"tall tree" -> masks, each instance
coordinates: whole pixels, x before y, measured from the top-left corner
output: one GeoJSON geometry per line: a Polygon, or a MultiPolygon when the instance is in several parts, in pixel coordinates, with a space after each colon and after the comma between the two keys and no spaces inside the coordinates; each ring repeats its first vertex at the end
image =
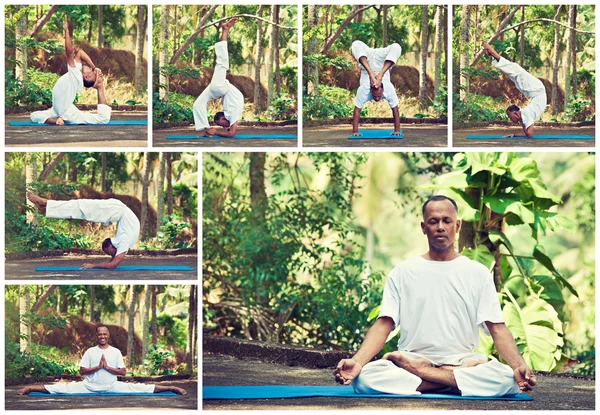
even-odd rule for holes
{"type": "MultiPolygon", "coordinates": [[[[41,307],[51,294],[55,291],[58,286],[56,285],[51,285],[46,288],[46,289],[36,300],[34,304],[31,308],[31,312],[33,313],[37,313],[40,309],[41,307]]],[[[60,293],[60,289],[56,292],[60,293]]],[[[60,303],[60,301],[57,302],[60,303]]]]}
{"type": "MultiPolygon", "coordinates": [[[[25,170],[26,186],[30,186],[35,180],[37,176],[37,158],[35,153],[27,153],[25,161],[25,170]]],[[[35,219],[37,210],[29,200],[25,198],[27,205],[32,208],[27,210],[26,219],[29,224],[35,219]]]]}
{"type": "Polygon", "coordinates": [[[58,5],[54,5],[49,8],[49,9],[36,23],[29,36],[34,37],[36,37],[40,31],[45,25],[49,20],[51,16],[55,13],[60,6],[58,5]]]}
{"type": "Polygon", "coordinates": [[[127,349],[127,366],[133,365],[134,361],[134,337],[135,335],[134,330],[134,326],[135,308],[137,300],[137,296],[136,285],[132,284],[130,287],[130,301],[128,307],[128,326],[127,349]]]}
{"type": "Polygon", "coordinates": [[[469,43],[470,15],[470,5],[462,5],[462,16],[460,30],[460,36],[461,48],[459,69],[460,75],[459,79],[460,97],[461,100],[465,100],[468,96],[469,78],[464,74],[464,70],[469,64],[468,41],[469,43]]]}
{"type": "Polygon", "coordinates": [[[93,323],[94,322],[96,321],[95,316],[94,310],[95,306],[95,286],[93,285],[89,285],[90,308],[90,310],[89,321],[93,323]]]}
{"type": "Polygon", "coordinates": [[[190,284],[189,296],[188,325],[188,335],[186,352],[186,356],[185,360],[190,372],[194,364],[194,339],[195,335],[194,330],[194,322],[196,318],[196,308],[195,289],[196,285],[190,284]]]}
{"type": "Polygon", "coordinates": [[[388,18],[388,6],[384,5],[381,6],[382,10],[382,27],[383,31],[382,38],[382,47],[386,47],[388,40],[387,26],[388,18]]]}
{"type": "Polygon", "coordinates": [[[164,194],[165,168],[166,160],[164,152],[159,152],[159,171],[157,177],[157,216],[156,230],[158,232],[163,224],[164,210],[164,194]]]}
{"type": "Polygon", "coordinates": [[[103,5],[98,5],[98,32],[97,47],[101,49],[104,45],[103,28],[103,5]]]}
{"type": "MultiPolygon", "coordinates": [[[[15,58],[16,62],[15,73],[15,78],[25,81],[27,78],[28,65],[27,46],[23,43],[18,43],[15,49],[15,58]]],[[[27,18],[28,14],[26,10],[29,6],[19,6],[19,10],[22,14],[16,23],[15,30],[15,38],[21,42],[27,35],[27,18]]]]}
{"type": "Polygon", "coordinates": [[[143,56],[146,31],[146,5],[137,5],[137,23],[136,46],[135,66],[134,87],[139,91],[145,89],[147,86],[147,80],[143,76],[143,56]]]}
{"type": "MultiPolygon", "coordinates": [[[[520,51],[519,64],[520,66],[524,66],[525,49],[525,25],[521,25],[519,31],[519,37],[520,51]]],[[[521,22],[525,21],[525,7],[521,8],[521,22]]]]}
{"type": "Polygon", "coordinates": [[[29,286],[25,285],[19,285],[19,303],[20,325],[20,339],[19,343],[21,352],[29,351],[29,347],[31,339],[31,326],[27,315],[30,311],[30,297],[29,286]]]}
{"type": "MultiPolygon", "coordinates": [[[[257,19],[257,30],[256,45],[255,66],[255,70],[254,72],[255,76],[254,83],[255,81],[254,96],[254,111],[255,115],[261,112],[262,107],[262,103],[260,99],[260,79],[261,59],[263,54],[262,37],[262,21],[259,19],[257,19]]],[[[257,12],[257,17],[262,17],[263,10],[264,6],[260,5],[257,12]]]]}
{"type": "MultiPolygon", "coordinates": [[[[317,54],[318,46],[317,30],[318,22],[318,6],[309,4],[307,7],[308,18],[307,16],[307,27],[308,31],[311,35],[307,43],[307,52],[309,56],[317,54]]],[[[318,95],[318,79],[319,69],[317,63],[313,64],[309,64],[307,77],[308,81],[307,86],[307,93],[315,95],[318,95]]]]}
{"type": "Polygon", "coordinates": [[[51,161],[44,165],[44,167],[37,179],[37,181],[41,182],[45,181],[52,172],[67,153],[65,152],[61,152],[56,154],[56,155],[51,161]]]}
{"type": "MultiPolygon", "coordinates": [[[[351,23],[354,18],[361,15],[365,10],[369,8],[374,7],[374,5],[364,6],[358,5],[354,5],[349,15],[340,24],[335,32],[328,37],[325,41],[324,45],[321,49],[319,53],[325,55],[337,39],[343,32],[347,26],[351,23]]],[[[314,26],[316,27],[318,18],[316,14],[315,15],[314,20],[315,18],[314,26]]],[[[317,9],[316,6],[314,12],[317,13],[317,9]]],[[[310,11],[309,13],[309,20],[310,18],[310,11]]]]}
{"type": "Polygon", "coordinates": [[[159,41],[159,66],[161,69],[159,75],[159,97],[162,99],[167,99],[169,87],[168,82],[168,77],[163,69],[167,65],[168,59],[168,49],[167,45],[168,35],[168,24],[169,6],[164,4],[160,5],[160,15],[159,28],[160,32],[159,41]]]}
{"type": "MultiPolygon", "coordinates": [[[[574,95],[572,91],[571,73],[575,69],[572,65],[571,57],[574,49],[575,49],[575,42],[574,44],[575,37],[571,35],[574,34],[573,29],[568,29],[567,34],[567,54],[566,62],[567,60],[565,75],[565,88],[564,105],[566,109],[570,100],[571,95],[574,95]]],[[[568,5],[568,20],[569,26],[573,27],[573,21],[575,17],[575,5],[568,5]]]]}
{"type": "MultiPolygon", "coordinates": [[[[269,40],[269,57],[267,61],[267,95],[268,105],[272,102],[273,98],[274,86],[274,74],[273,70],[275,65],[275,61],[276,57],[275,52],[275,45],[277,42],[275,27],[274,25],[269,25],[269,31],[270,35],[269,40]]],[[[279,6],[272,5],[270,10],[271,12],[271,21],[275,22],[276,14],[276,8],[279,6]]]]}
{"type": "Polygon", "coordinates": [[[145,294],[144,299],[144,303],[142,315],[143,328],[142,343],[142,358],[145,358],[148,352],[149,346],[149,337],[150,329],[149,312],[151,304],[151,289],[149,285],[145,285],[144,290],[145,294]]]}
{"type": "Polygon", "coordinates": [[[107,155],[106,152],[102,152],[101,155],[101,192],[105,192],[107,191],[106,182],[106,159],[107,155]]]}
{"type": "Polygon", "coordinates": [[[572,6],[573,11],[572,15],[570,19],[570,35],[572,44],[572,48],[570,57],[571,61],[571,75],[572,91],[572,95],[574,98],[577,94],[577,89],[578,85],[577,80],[577,49],[576,38],[577,16],[577,6],[576,4],[572,6]]]}
{"type": "MultiPolygon", "coordinates": [[[[553,49],[554,56],[553,65],[553,70],[552,87],[551,100],[552,114],[555,115],[558,113],[558,76],[560,61],[560,56],[562,51],[561,47],[560,26],[559,24],[555,24],[554,48],[553,49]]],[[[560,21],[561,5],[556,5],[556,13],[553,20],[560,21]]]]}
{"type": "Polygon", "coordinates": [[[275,65],[275,89],[278,96],[281,94],[281,84],[280,61],[280,48],[279,44],[280,40],[279,33],[279,23],[280,5],[275,6],[275,13],[273,17],[273,21],[275,24],[273,27],[275,41],[273,47],[274,47],[275,65]]]}
{"type": "Polygon", "coordinates": [[[435,29],[435,67],[434,90],[434,96],[438,95],[443,75],[442,64],[442,51],[443,43],[442,45],[443,31],[442,27],[443,25],[442,21],[443,9],[444,7],[441,5],[436,6],[435,29]]]}
{"type": "Polygon", "coordinates": [[[158,333],[157,318],[157,309],[156,311],[157,303],[157,289],[156,285],[151,285],[151,311],[152,315],[151,320],[152,340],[152,344],[156,346],[158,333]]]}
{"type": "Polygon", "coordinates": [[[167,215],[170,216],[173,212],[173,198],[172,175],[172,153],[168,152],[166,155],[166,177],[167,187],[166,191],[167,209],[167,215]]]}
{"type": "Polygon", "coordinates": [[[147,240],[149,236],[148,212],[149,192],[150,177],[151,161],[151,152],[145,152],[144,155],[143,173],[142,186],[142,196],[141,217],[140,219],[142,228],[141,230],[142,240],[147,240]]]}
{"type": "Polygon", "coordinates": [[[266,153],[262,152],[249,152],[250,162],[250,196],[251,208],[253,213],[253,217],[257,224],[261,225],[266,223],[265,215],[265,211],[267,204],[267,199],[265,187],[265,169],[266,153]]]}

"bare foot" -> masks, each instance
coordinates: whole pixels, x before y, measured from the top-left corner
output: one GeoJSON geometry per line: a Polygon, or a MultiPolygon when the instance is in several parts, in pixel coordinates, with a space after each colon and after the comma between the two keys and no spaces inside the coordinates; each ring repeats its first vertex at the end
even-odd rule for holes
{"type": "Polygon", "coordinates": [[[419,376],[420,370],[424,368],[432,366],[430,361],[424,358],[419,359],[411,360],[407,358],[400,352],[392,352],[384,355],[383,359],[390,361],[400,368],[404,369],[413,374],[419,376]]]}
{"type": "Polygon", "coordinates": [[[92,87],[92,88],[97,89],[103,88],[103,75],[100,69],[99,68],[95,68],[94,70],[96,73],[96,81],[92,87]]]}
{"type": "Polygon", "coordinates": [[[18,389],[17,392],[18,395],[28,395],[31,391],[29,387],[23,387],[25,388],[18,389]]]}
{"type": "Polygon", "coordinates": [[[36,206],[40,211],[45,212],[46,207],[47,203],[47,199],[45,199],[29,191],[27,193],[27,197],[32,203],[36,205],[36,206]]]}
{"type": "Polygon", "coordinates": [[[476,360],[478,361],[471,361],[464,363],[463,364],[459,366],[449,365],[441,365],[440,368],[450,370],[467,368],[472,367],[474,367],[481,364],[485,364],[486,362],[487,361],[482,361],[476,360]]]}
{"type": "Polygon", "coordinates": [[[180,395],[186,395],[187,393],[184,389],[177,387],[172,387],[172,391],[180,395]]]}
{"type": "Polygon", "coordinates": [[[59,116],[56,120],[56,125],[60,126],[64,125],[64,120],[60,117],[59,116]]]}
{"type": "Polygon", "coordinates": [[[229,30],[237,20],[237,17],[235,17],[231,19],[230,20],[223,24],[222,28],[225,30],[229,30]]]}

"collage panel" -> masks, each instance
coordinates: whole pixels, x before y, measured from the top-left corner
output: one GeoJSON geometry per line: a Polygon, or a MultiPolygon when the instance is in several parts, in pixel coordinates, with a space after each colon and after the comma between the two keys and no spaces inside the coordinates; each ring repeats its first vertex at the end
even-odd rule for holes
{"type": "Polygon", "coordinates": [[[203,410],[297,409],[309,407],[336,411],[352,397],[353,409],[479,409],[484,408],[542,410],[565,405],[574,410],[595,408],[595,195],[596,153],[568,152],[317,152],[203,153],[203,358],[203,410]]]}
{"type": "Polygon", "coordinates": [[[5,170],[5,280],[12,280],[157,280],[198,280],[197,228],[198,208],[198,169],[196,153],[162,153],[140,152],[101,153],[83,152],[75,153],[53,152],[19,153],[6,153],[5,170]]]}
{"type": "Polygon", "coordinates": [[[133,409],[198,410],[197,377],[198,372],[197,315],[198,286],[194,284],[138,285],[133,284],[89,285],[76,284],[42,285],[35,284],[4,286],[5,322],[5,410],[99,410],[109,412],[133,409]]]}
{"type": "Polygon", "coordinates": [[[180,146],[211,147],[231,146],[242,147],[298,147],[298,27],[298,5],[239,5],[154,5],[153,10],[153,145],[159,147],[176,147],[180,146]]]}
{"type": "Polygon", "coordinates": [[[595,147],[595,96],[596,92],[595,5],[454,5],[453,10],[453,35],[452,44],[453,74],[453,146],[490,147],[494,146],[513,147],[595,147]]]}
{"type": "Polygon", "coordinates": [[[444,147],[448,146],[447,101],[447,5],[304,5],[303,14],[303,144],[308,147],[444,147]]]}
{"type": "Polygon", "coordinates": [[[148,47],[146,5],[105,5],[97,6],[79,5],[5,5],[5,145],[25,147],[36,146],[85,147],[146,147],[148,142],[148,78],[147,69],[148,47]]]}

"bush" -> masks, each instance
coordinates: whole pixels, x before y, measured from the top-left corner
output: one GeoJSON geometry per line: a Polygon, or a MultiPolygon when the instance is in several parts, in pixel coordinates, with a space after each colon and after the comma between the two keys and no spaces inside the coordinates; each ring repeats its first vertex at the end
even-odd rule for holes
{"type": "Polygon", "coordinates": [[[293,120],[297,119],[297,102],[295,98],[293,98],[286,94],[283,94],[279,96],[274,96],[270,109],[270,114],[273,120],[293,120]]]}
{"type": "Polygon", "coordinates": [[[565,109],[565,114],[568,119],[573,122],[582,121],[589,121],[593,120],[593,111],[591,108],[592,103],[590,99],[585,99],[582,94],[578,93],[576,97],[571,97],[565,109]]]}
{"type": "Polygon", "coordinates": [[[303,99],[303,103],[304,119],[320,119],[347,118],[352,116],[353,106],[348,104],[353,102],[352,96],[351,92],[345,89],[337,87],[331,87],[323,85],[319,85],[319,95],[308,94],[304,94],[303,99]]]}
{"type": "Polygon", "coordinates": [[[180,221],[177,215],[173,214],[169,217],[163,217],[164,224],[157,233],[158,242],[162,245],[163,249],[184,248],[188,248],[190,244],[186,241],[182,241],[180,237],[185,229],[191,229],[190,223],[186,221],[180,221]]]}
{"type": "Polygon", "coordinates": [[[5,370],[6,378],[17,378],[36,377],[66,375],[79,375],[79,367],[77,363],[69,361],[70,357],[66,351],[62,351],[55,347],[48,346],[32,343],[30,343],[30,352],[20,352],[18,342],[6,342],[5,370]]]}
{"type": "Polygon", "coordinates": [[[178,122],[189,121],[193,119],[193,112],[190,106],[182,105],[176,102],[169,100],[160,99],[158,91],[153,92],[153,123],[158,124],[172,122],[178,122]]]}
{"type": "Polygon", "coordinates": [[[169,359],[174,357],[175,355],[174,351],[165,349],[163,345],[158,343],[156,344],[150,345],[149,351],[144,360],[144,366],[146,373],[151,376],[156,376],[171,375],[175,373],[174,371],[163,367],[163,366],[169,359]]]}
{"type": "Polygon", "coordinates": [[[454,111],[453,118],[455,122],[485,122],[499,120],[508,120],[504,110],[497,109],[497,102],[491,97],[474,94],[470,94],[467,101],[460,100],[459,95],[460,94],[454,93],[454,111]]]}
{"type": "Polygon", "coordinates": [[[57,74],[43,73],[31,67],[28,71],[28,79],[24,81],[15,78],[12,70],[5,70],[5,107],[13,107],[31,105],[52,105],[52,88],[58,78],[57,74]]]}

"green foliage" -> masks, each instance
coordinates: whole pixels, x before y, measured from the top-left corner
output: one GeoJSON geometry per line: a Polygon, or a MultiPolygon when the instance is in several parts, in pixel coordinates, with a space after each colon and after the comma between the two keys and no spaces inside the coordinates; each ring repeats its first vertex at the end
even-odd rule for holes
{"type": "Polygon", "coordinates": [[[158,343],[150,345],[149,350],[143,362],[146,373],[151,376],[161,376],[174,374],[173,370],[162,368],[163,364],[169,359],[173,358],[176,352],[166,349],[162,344],[158,343]]]}
{"type": "Polygon", "coordinates": [[[181,350],[185,349],[187,342],[187,326],[183,319],[166,313],[162,313],[157,316],[157,324],[163,334],[164,332],[163,341],[166,346],[176,347],[181,350]]]}
{"type": "Polygon", "coordinates": [[[436,117],[441,118],[447,118],[448,114],[448,92],[447,88],[443,87],[439,87],[438,91],[433,102],[434,108],[435,114],[436,112],[436,117]]]}
{"type": "Polygon", "coordinates": [[[595,72],[585,69],[580,69],[577,71],[578,91],[586,98],[595,98],[595,72]]]}
{"type": "Polygon", "coordinates": [[[578,93],[576,97],[571,96],[565,109],[565,113],[567,117],[570,121],[592,121],[594,118],[594,111],[591,110],[592,102],[590,99],[585,99],[581,93],[578,93]]]}
{"type": "Polygon", "coordinates": [[[504,110],[492,109],[498,105],[492,97],[474,94],[469,94],[467,101],[460,100],[459,94],[455,93],[453,95],[454,99],[453,118],[456,122],[466,123],[467,122],[484,122],[496,120],[507,120],[507,116],[504,110]]]}
{"type": "Polygon", "coordinates": [[[157,234],[158,241],[165,249],[180,248],[189,248],[189,243],[184,241],[178,240],[183,232],[187,229],[191,229],[190,223],[185,221],[180,221],[178,215],[173,214],[169,217],[164,217],[163,219],[164,223],[157,234]]]}
{"type": "Polygon", "coordinates": [[[283,94],[279,96],[275,95],[270,107],[269,112],[272,120],[293,120],[297,119],[297,100],[294,98],[286,94],[283,94]]]}
{"type": "Polygon", "coordinates": [[[6,353],[5,360],[5,372],[6,378],[22,378],[67,375],[79,375],[79,368],[78,364],[68,361],[69,357],[68,352],[53,347],[32,343],[30,343],[31,348],[30,352],[19,352],[19,342],[7,342],[5,348],[6,353]]]}
{"type": "MultiPolygon", "coordinates": [[[[52,105],[52,90],[47,86],[55,83],[41,83],[34,77],[24,81],[15,78],[12,70],[6,68],[5,73],[5,107],[14,107],[30,105],[52,105]]],[[[37,71],[29,68],[28,73],[37,75],[37,71]]]]}
{"type": "Polygon", "coordinates": [[[324,85],[319,85],[319,94],[315,95],[306,93],[303,96],[303,111],[304,119],[325,119],[346,118],[352,116],[353,107],[347,103],[352,102],[351,92],[345,89],[337,87],[331,87],[324,85]]]}
{"type": "Polygon", "coordinates": [[[188,121],[193,119],[193,113],[190,106],[184,106],[166,99],[161,99],[157,90],[155,90],[153,94],[153,123],[159,124],[163,123],[188,121]]]}

